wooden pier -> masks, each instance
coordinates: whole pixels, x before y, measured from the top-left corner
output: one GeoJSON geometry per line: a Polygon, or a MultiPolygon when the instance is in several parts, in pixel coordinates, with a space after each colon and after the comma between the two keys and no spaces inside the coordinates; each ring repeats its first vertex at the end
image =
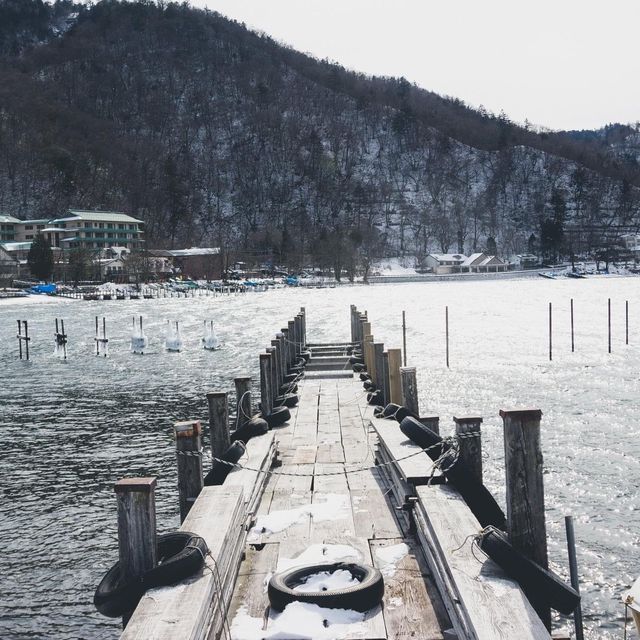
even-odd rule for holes
{"type": "MultiPolygon", "coordinates": [[[[286,424],[248,442],[246,454],[221,486],[203,487],[196,478],[196,491],[181,528],[204,537],[210,550],[204,569],[197,575],[174,586],[148,591],[132,615],[121,638],[125,640],[161,640],[243,638],[238,621],[253,620],[260,630],[258,637],[312,638],[305,629],[293,630],[290,636],[277,631],[278,614],[270,609],[265,585],[270,575],[291,565],[312,548],[330,551],[338,544],[348,558],[381,569],[385,587],[383,603],[365,613],[361,622],[336,634],[337,638],[446,640],[522,640],[552,637],[518,585],[473,546],[470,539],[482,528],[458,493],[433,469],[433,462],[402,434],[395,421],[375,418],[359,378],[353,374],[348,357],[353,345],[363,343],[369,370],[375,371],[376,349],[356,326],[352,308],[352,343],[306,344],[304,315],[289,325],[288,338],[280,341],[280,366],[271,370],[279,383],[286,368],[305,347],[311,354],[304,378],[297,382],[299,403],[286,424]],[[385,548],[404,549],[391,563],[385,548]]],[[[406,404],[415,401],[415,376],[400,367],[400,353],[387,357],[385,352],[376,369],[379,383],[385,373],[387,401],[401,393],[406,404]]],[[[189,433],[191,455],[200,451],[200,429],[181,422],[176,432],[189,433]]],[[[458,433],[480,430],[481,417],[456,418],[458,433]]],[[[228,428],[229,418],[212,416],[211,431],[228,428]]],[[[438,427],[438,417],[430,416],[429,424],[438,427]]],[[[181,505],[190,498],[181,492],[181,505]]],[[[364,329],[370,331],[370,324],[363,318],[364,329]]]]}

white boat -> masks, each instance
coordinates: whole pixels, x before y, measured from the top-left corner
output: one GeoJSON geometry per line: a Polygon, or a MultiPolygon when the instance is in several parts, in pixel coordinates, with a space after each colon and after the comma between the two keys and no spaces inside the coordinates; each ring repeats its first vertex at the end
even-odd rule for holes
{"type": "Polygon", "coordinates": [[[640,578],[638,578],[633,585],[630,590],[623,595],[623,601],[628,608],[630,610],[637,629],[638,634],[640,635],[640,578]]]}

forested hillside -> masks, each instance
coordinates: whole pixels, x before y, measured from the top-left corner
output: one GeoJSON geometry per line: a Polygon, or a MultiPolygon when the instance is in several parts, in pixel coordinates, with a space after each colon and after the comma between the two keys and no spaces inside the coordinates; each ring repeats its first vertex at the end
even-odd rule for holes
{"type": "Polygon", "coordinates": [[[57,214],[66,207],[117,209],[145,219],[149,246],[216,245],[296,265],[310,260],[347,269],[380,254],[423,254],[428,251],[470,251],[496,245],[500,255],[540,248],[548,257],[595,248],[615,235],[614,230],[636,229],[640,223],[638,129],[629,126],[613,141],[587,132],[545,133],[514,125],[505,117],[474,111],[458,100],[441,97],[398,79],[369,78],[295,52],[219,16],[180,5],[106,0],[88,8],[61,1],[50,7],[37,0],[0,0],[0,171],[0,212],[24,218],[57,214]],[[19,29],[7,27],[2,13],[10,16],[19,29]]]}

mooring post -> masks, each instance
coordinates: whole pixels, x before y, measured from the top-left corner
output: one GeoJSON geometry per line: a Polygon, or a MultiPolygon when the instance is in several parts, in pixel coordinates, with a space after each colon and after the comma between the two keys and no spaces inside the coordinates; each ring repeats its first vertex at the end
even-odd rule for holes
{"type": "Polygon", "coordinates": [[[259,355],[260,377],[261,399],[260,405],[262,413],[265,415],[271,415],[273,403],[272,405],[271,382],[271,356],[267,353],[262,353],[259,355]]]}
{"type": "Polygon", "coordinates": [[[400,370],[401,382],[402,404],[405,407],[416,416],[419,416],[418,392],[417,385],[417,376],[415,367],[401,367],[400,370]]]}
{"type": "Polygon", "coordinates": [[[303,337],[302,341],[306,348],[307,337],[306,336],[306,308],[301,306],[300,311],[302,318],[302,327],[303,337]]]}
{"type": "Polygon", "coordinates": [[[481,429],[483,418],[479,416],[461,416],[459,417],[453,416],[456,434],[459,438],[459,456],[462,462],[469,470],[474,479],[481,484],[483,479],[482,458],[481,429]]]}
{"type": "MultiPolygon", "coordinates": [[[[155,498],[156,477],[144,477],[142,478],[127,478],[117,481],[114,485],[117,500],[118,540],[120,571],[120,579],[122,583],[137,582],[148,571],[157,565],[156,519],[155,498]]],[[[123,626],[127,625],[131,612],[123,616],[123,626]]]]}
{"type": "Polygon", "coordinates": [[[373,343],[374,339],[373,335],[369,334],[365,334],[364,341],[363,357],[366,365],[367,371],[371,376],[371,380],[375,383],[376,376],[375,367],[374,352],[373,343]]]}
{"type": "Polygon", "coordinates": [[[288,330],[287,339],[288,367],[291,367],[295,362],[295,324],[293,320],[287,322],[288,330]]]}
{"type": "Polygon", "coordinates": [[[22,324],[20,320],[17,320],[17,324],[18,330],[17,336],[19,347],[19,359],[21,360],[23,359],[22,342],[22,324]]]}
{"type": "Polygon", "coordinates": [[[201,440],[201,424],[199,420],[193,421],[183,421],[175,423],[176,446],[180,518],[181,524],[186,517],[193,503],[200,493],[203,487],[203,472],[201,440]]]}
{"type": "Polygon", "coordinates": [[[275,387],[278,394],[280,389],[283,382],[281,359],[280,342],[276,339],[271,341],[274,357],[274,365],[275,387]]]}
{"type": "Polygon", "coordinates": [[[387,351],[383,352],[382,365],[382,386],[383,398],[385,406],[390,402],[390,377],[389,360],[389,356],[387,351]]]}
{"type": "Polygon", "coordinates": [[[572,354],[574,351],[574,302],[573,298],[571,298],[570,303],[570,313],[571,335],[571,348],[572,354]]]}
{"type": "Polygon", "coordinates": [[[625,344],[628,345],[629,343],[629,303],[627,299],[625,302],[625,344]]]}
{"type": "Polygon", "coordinates": [[[402,404],[402,394],[400,372],[402,354],[401,349],[389,349],[388,352],[389,384],[389,394],[390,402],[398,404],[402,404]]]}
{"type": "Polygon", "coordinates": [[[280,368],[280,378],[282,383],[284,383],[285,377],[288,373],[287,368],[287,361],[286,353],[287,345],[285,337],[285,332],[287,332],[287,329],[282,329],[276,336],[278,343],[278,348],[280,368]]]}
{"type": "Polygon", "coordinates": [[[350,327],[351,343],[355,343],[355,305],[351,304],[350,307],[350,327]]]}
{"type": "Polygon", "coordinates": [[[377,387],[381,392],[383,396],[383,401],[386,407],[386,402],[384,396],[384,363],[383,359],[384,347],[384,343],[380,342],[374,342],[372,346],[373,350],[374,374],[372,372],[372,377],[377,387]]]}
{"type": "Polygon", "coordinates": [[[281,341],[282,363],[282,373],[283,377],[288,374],[289,362],[289,332],[288,327],[283,327],[279,335],[281,341]]]}
{"type": "Polygon", "coordinates": [[[237,427],[239,428],[251,419],[252,415],[251,382],[252,381],[251,377],[239,377],[234,378],[237,400],[237,405],[236,409],[237,413],[237,427]]]}
{"type": "Polygon", "coordinates": [[[209,430],[212,456],[219,458],[222,453],[230,446],[230,441],[228,417],[228,401],[226,392],[209,392],[206,394],[209,413],[209,430]]]}
{"type": "MultiPolygon", "coordinates": [[[[579,576],[576,551],[573,518],[571,515],[565,516],[565,525],[569,563],[571,586],[580,594],[579,576]]],[[[576,636],[576,640],[583,640],[584,636],[581,603],[579,602],[574,612],[574,619],[576,636]]]]}
{"type": "Polygon", "coordinates": [[[301,323],[301,319],[299,315],[294,318],[295,332],[295,352],[296,358],[301,353],[302,349],[302,340],[301,323]]]}
{"type": "Polygon", "coordinates": [[[552,304],[553,303],[549,302],[548,313],[548,326],[549,346],[549,360],[552,361],[552,304]]]}
{"type": "Polygon", "coordinates": [[[266,351],[270,356],[270,384],[271,398],[272,406],[274,406],[274,402],[276,398],[279,394],[279,384],[277,378],[276,357],[275,348],[271,347],[267,347],[266,351]]]}
{"type": "MultiPolygon", "coordinates": [[[[543,459],[540,442],[540,424],[542,413],[540,409],[499,410],[504,426],[504,439],[506,486],[507,528],[511,544],[520,552],[544,568],[548,569],[543,477],[543,459]]],[[[551,620],[549,606],[536,600],[536,593],[526,593],[544,624],[550,629],[551,620]]]]}
{"type": "Polygon", "coordinates": [[[611,338],[611,300],[612,299],[608,298],[608,351],[609,355],[612,351],[611,338]]]}
{"type": "Polygon", "coordinates": [[[404,310],[402,312],[402,328],[403,350],[402,348],[403,354],[403,364],[405,368],[407,365],[406,341],[406,314],[404,310]]]}
{"type": "Polygon", "coordinates": [[[449,320],[448,305],[445,308],[445,317],[446,349],[446,367],[449,368],[449,320]]]}

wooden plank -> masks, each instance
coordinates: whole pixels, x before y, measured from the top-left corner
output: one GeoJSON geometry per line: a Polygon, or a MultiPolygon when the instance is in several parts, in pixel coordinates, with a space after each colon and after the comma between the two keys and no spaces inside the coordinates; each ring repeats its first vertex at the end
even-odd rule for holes
{"type": "Polygon", "coordinates": [[[389,640],[402,640],[419,638],[425,640],[440,640],[444,638],[442,630],[451,626],[443,603],[427,571],[421,551],[415,542],[401,538],[369,541],[374,565],[383,572],[385,585],[384,606],[384,619],[389,640]],[[377,552],[387,547],[398,545],[404,543],[409,547],[408,553],[395,564],[395,568],[383,562],[377,552]]]}
{"type": "Polygon", "coordinates": [[[150,590],[141,600],[122,635],[122,640],[166,640],[203,638],[214,612],[211,605],[218,589],[215,565],[222,566],[230,563],[224,556],[237,547],[242,534],[242,507],[244,499],[242,487],[213,486],[204,488],[195,502],[180,529],[190,531],[204,538],[215,561],[207,557],[206,567],[194,576],[174,586],[150,590]]]}
{"type": "Polygon", "coordinates": [[[427,487],[418,487],[417,492],[421,508],[433,539],[435,550],[451,579],[455,590],[448,595],[457,598],[464,609],[472,638],[479,640],[549,639],[549,633],[518,585],[506,576],[494,562],[478,553],[474,555],[468,537],[477,533],[481,527],[458,493],[446,484],[427,487]]]}
{"type": "MultiPolygon", "coordinates": [[[[371,422],[380,440],[389,452],[392,458],[397,461],[396,465],[405,481],[413,485],[423,485],[428,483],[432,475],[433,463],[426,453],[418,453],[410,458],[405,457],[420,451],[420,447],[407,438],[405,434],[401,431],[396,421],[372,418],[371,422]]],[[[435,475],[441,475],[438,471],[435,475]]]]}

